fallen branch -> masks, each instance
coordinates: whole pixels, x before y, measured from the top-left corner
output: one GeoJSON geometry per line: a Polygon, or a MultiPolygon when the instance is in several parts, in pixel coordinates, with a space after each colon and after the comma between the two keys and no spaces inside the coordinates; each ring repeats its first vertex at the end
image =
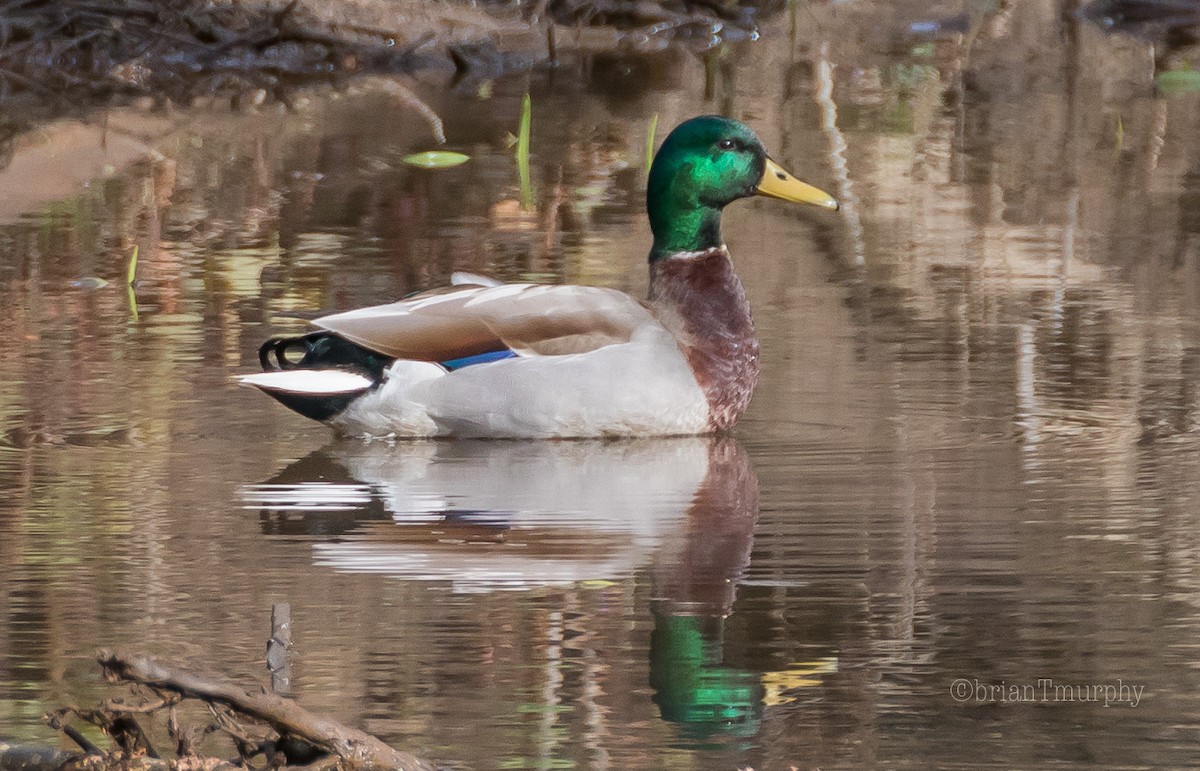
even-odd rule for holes
{"type": "Polygon", "coordinates": [[[155,689],[226,706],[243,715],[266,723],[282,736],[300,739],[335,756],[344,764],[355,768],[404,771],[433,771],[433,765],[411,754],[396,750],[369,734],[317,715],[282,697],[271,693],[247,691],[229,682],[203,676],[161,663],[153,659],[106,650],[98,652],[98,660],[108,680],[138,683],[155,689]]]}

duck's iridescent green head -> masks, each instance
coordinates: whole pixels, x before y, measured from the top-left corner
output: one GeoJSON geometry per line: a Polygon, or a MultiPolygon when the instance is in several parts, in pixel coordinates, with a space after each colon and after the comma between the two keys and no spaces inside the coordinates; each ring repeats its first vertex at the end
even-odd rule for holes
{"type": "Polygon", "coordinates": [[[723,207],[737,199],[757,195],[764,195],[837,209],[837,202],[826,193],[796,179],[770,160],[760,140],[749,127],[737,121],[719,116],[703,116],[684,121],[669,134],[654,159],[648,183],[646,204],[655,241],[649,257],[652,261],[679,253],[703,250],[721,245],[720,214],[723,207]]]}

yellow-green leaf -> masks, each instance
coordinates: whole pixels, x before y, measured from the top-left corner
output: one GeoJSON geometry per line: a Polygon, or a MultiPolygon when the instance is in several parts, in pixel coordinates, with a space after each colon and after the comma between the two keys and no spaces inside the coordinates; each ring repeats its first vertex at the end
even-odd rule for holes
{"type": "Polygon", "coordinates": [[[1195,91],[1200,91],[1200,70],[1192,70],[1174,70],[1161,72],[1156,76],[1155,81],[1159,90],[1165,93],[1179,93],[1195,91]]]}
{"type": "Polygon", "coordinates": [[[426,151],[405,156],[402,161],[407,164],[423,168],[436,169],[453,167],[467,162],[470,158],[467,154],[449,151],[426,151]]]}

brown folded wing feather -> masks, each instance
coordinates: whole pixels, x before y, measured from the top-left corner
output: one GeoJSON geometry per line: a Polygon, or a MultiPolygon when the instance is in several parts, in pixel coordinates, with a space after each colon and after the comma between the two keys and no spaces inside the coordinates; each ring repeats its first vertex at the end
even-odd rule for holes
{"type": "Polygon", "coordinates": [[[593,287],[512,284],[496,286],[458,286],[446,291],[426,293],[403,301],[319,318],[313,323],[365,347],[391,357],[427,361],[441,361],[509,348],[525,354],[556,355],[585,352],[610,344],[628,341],[639,325],[657,323],[647,307],[618,290],[593,287]]]}

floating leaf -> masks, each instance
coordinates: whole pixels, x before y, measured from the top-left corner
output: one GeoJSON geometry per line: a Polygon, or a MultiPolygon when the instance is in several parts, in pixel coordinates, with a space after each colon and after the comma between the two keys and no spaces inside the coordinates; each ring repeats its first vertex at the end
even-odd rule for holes
{"type": "Polygon", "coordinates": [[[1200,91],[1200,70],[1192,70],[1179,70],[1165,71],[1158,74],[1155,79],[1156,87],[1164,93],[1179,93],[1200,91]]]}
{"type": "Polygon", "coordinates": [[[470,158],[467,154],[449,151],[426,151],[408,155],[402,158],[402,162],[411,165],[431,169],[449,168],[467,162],[470,158]]]}
{"type": "Polygon", "coordinates": [[[517,710],[519,714],[536,714],[559,713],[564,713],[573,711],[574,707],[566,705],[537,702],[520,704],[517,710]]]}
{"type": "Polygon", "coordinates": [[[109,286],[109,282],[103,278],[92,276],[89,276],[74,280],[70,284],[74,288],[91,290],[103,288],[109,286]]]}

